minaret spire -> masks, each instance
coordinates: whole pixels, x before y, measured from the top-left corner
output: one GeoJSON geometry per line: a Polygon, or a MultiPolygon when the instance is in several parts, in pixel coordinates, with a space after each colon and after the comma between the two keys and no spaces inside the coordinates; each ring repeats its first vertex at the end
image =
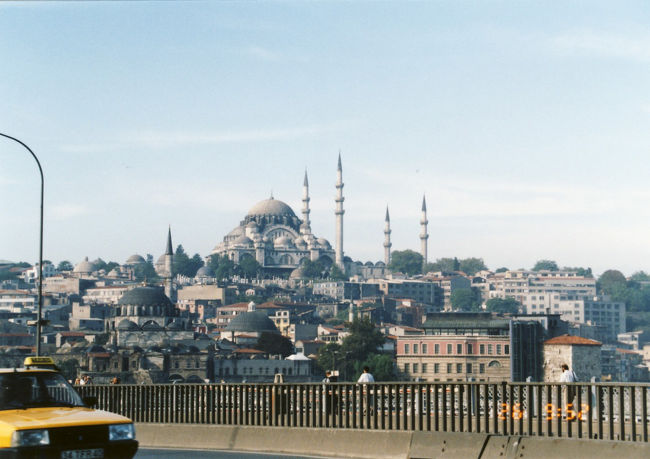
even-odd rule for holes
{"type": "Polygon", "coordinates": [[[165,254],[164,255],[165,270],[164,277],[164,288],[166,296],[173,302],[175,302],[175,293],[173,287],[173,280],[174,276],[173,267],[173,253],[171,233],[171,228],[169,225],[168,235],[165,254]]]}
{"type": "Polygon", "coordinates": [[[343,253],[343,217],[344,213],[343,204],[344,200],[343,193],[342,167],[340,150],[339,152],[338,159],[336,188],[337,192],[336,199],[335,198],[336,206],[335,214],[336,218],[336,237],[335,260],[336,264],[340,269],[344,270],[343,253]]]}
{"type": "Polygon", "coordinates": [[[423,272],[427,263],[428,251],[428,241],[429,235],[427,229],[428,221],[427,217],[426,200],[425,195],[423,195],[420,224],[421,226],[420,240],[421,244],[421,254],[423,258],[423,272]]]}
{"type": "Polygon", "coordinates": [[[385,238],[383,246],[384,246],[384,263],[388,266],[390,262],[390,255],[392,244],[390,240],[391,229],[390,228],[390,219],[388,205],[386,208],[385,224],[384,233],[385,238]]]}
{"type": "Polygon", "coordinates": [[[305,170],[303,185],[303,195],[302,200],[303,206],[302,210],[303,218],[303,222],[301,226],[301,232],[303,235],[308,234],[311,232],[309,216],[310,212],[309,204],[310,200],[309,193],[309,185],[308,180],[307,171],[305,170]]]}

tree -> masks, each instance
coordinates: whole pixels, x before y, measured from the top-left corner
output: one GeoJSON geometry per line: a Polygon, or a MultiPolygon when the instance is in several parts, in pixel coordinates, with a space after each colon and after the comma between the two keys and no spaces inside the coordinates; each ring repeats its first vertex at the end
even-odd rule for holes
{"type": "Polygon", "coordinates": [[[318,261],[312,261],[307,259],[302,262],[302,268],[303,276],[310,279],[321,278],[324,270],[323,265],[318,261]]]}
{"type": "Polygon", "coordinates": [[[602,293],[611,295],[618,294],[622,293],[622,290],[626,288],[627,280],[625,277],[620,271],[616,270],[607,270],[600,276],[597,282],[597,286],[602,293]]]}
{"type": "Polygon", "coordinates": [[[57,270],[60,272],[67,271],[71,271],[75,268],[74,267],[70,261],[66,260],[60,262],[57,266],[57,270]]]}
{"type": "Polygon", "coordinates": [[[532,269],[532,271],[540,271],[544,270],[553,271],[557,271],[559,270],[558,266],[556,262],[552,260],[542,259],[544,260],[538,260],[532,269]]]}
{"type": "Polygon", "coordinates": [[[502,267],[500,268],[499,268],[494,272],[499,273],[505,272],[510,270],[506,267],[502,267]]]}
{"type": "Polygon", "coordinates": [[[456,264],[457,260],[456,258],[438,258],[434,263],[428,263],[425,267],[425,272],[451,272],[455,271],[456,264]]]}
{"type": "Polygon", "coordinates": [[[173,265],[174,273],[190,277],[194,277],[199,268],[203,266],[203,261],[199,254],[196,254],[191,258],[187,255],[182,245],[179,244],[176,249],[173,259],[173,265]]]}
{"type": "Polygon", "coordinates": [[[650,281],[650,275],[649,275],[644,271],[636,271],[630,276],[629,280],[638,282],[649,281],[650,281]]]}
{"type": "Polygon", "coordinates": [[[334,264],[330,269],[329,278],[333,280],[338,280],[347,281],[349,278],[338,266],[334,264]]]}
{"type": "Polygon", "coordinates": [[[61,362],[57,365],[59,368],[62,375],[68,380],[74,381],[78,374],[78,370],[80,365],[77,359],[66,359],[61,362]]]}
{"type": "Polygon", "coordinates": [[[134,270],[135,278],[138,281],[158,282],[160,279],[152,263],[142,263],[134,266],[134,270]]]}
{"type": "Polygon", "coordinates": [[[293,354],[293,345],[289,339],[277,333],[266,332],[262,332],[254,348],[273,355],[282,355],[283,358],[293,354]]]}
{"type": "Polygon", "coordinates": [[[505,298],[495,298],[489,299],[486,303],[486,310],[491,312],[504,313],[511,313],[513,314],[519,312],[519,308],[521,307],[521,303],[515,299],[511,297],[507,297],[505,298]]]}
{"type": "Polygon", "coordinates": [[[382,346],[385,341],[385,337],[383,335],[368,318],[359,319],[355,317],[349,328],[350,334],[344,338],[342,346],[342,351],[348,355],[351,360],[360,361],[364,361],[371,353],[377,353],[378,349],[382,346]]]}
{"type": "Polygon", "coordinates": [[[487,267],[484,262],[483,258],[475,258],[471,257],[473,258],[468,258],[460,260],[460,270],[470,276],[473,276],[477,271],[487,270],[487,267]]]}
{"type": "Polygon", "coordinates": [[[423,259],[422,255],[414,251],[408,249],[403,251],[394,251],[391,256],[391,260],[389,265],[389,269],[394,272],[401,272],[411,276],[411,275],[420,274],[422,270],[423,259]]]}
{"type": "Polygon", "coordinates": [[[247,256],[240,260],[239,268],[244,277],[251,279],[255,277],[259,274],[261,269],[261,265],[251,256],[247,256]]]}
{"type": "Polygon", "coordinates": [[[371,354],[366,360],[359,365],[355,374],[360,374],[364,366],[368,366],[376,381],[395,381],[395,365],[392,357],[386,354],[371,354]]]}
{"type": "Polygon", "coordinates": [[[450,300],[452,305],[455,310],[464,311],[478,311],[480,304],[480,295],[478,295],[475,289],[469,288],[460,288],[455,290],[451,293],[450,300]]]}
{"type": "Polygon", "coordinates": [[[337,343],[329,343],[319,349],[316,362],[322,371],[332,370],[336,369],[337,364],[341,363],[341,359],[338,357],[341,353],[341,345],[337,343]]]}

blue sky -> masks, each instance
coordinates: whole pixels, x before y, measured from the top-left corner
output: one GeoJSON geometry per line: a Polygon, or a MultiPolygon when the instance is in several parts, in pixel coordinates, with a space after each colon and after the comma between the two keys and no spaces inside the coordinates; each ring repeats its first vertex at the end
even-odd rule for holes
{"type": "MultiPolygon", "coordinates": [[[[45,259],[79,261],[85,256],[122,262],[133,253],[160,255],[164,250],[167,225],[171,225],[175,244],[182,243],[188,252],[206,255],[244,216],[249,208],[272,193],[299,212],[302,180],[306,168],[311,184],[313,232],[334,241],[335,158],[341,150],[345,184],[345,253],[358,260],[382,260],[383,220],[386,205],[390,206],[394,250],[419,249],[419,208],[425,192],[429,210],[429,258],[482,256],[489,267],[530,268],[538,259],[551,258],[561,265],[590,266],[597,272],[616,267],[626,273],[650,269],[650,186],[650,4],[644,1],[612,2],[443,1],[433,2],[4,2],[0,3],[0,131],[22,139],[38,154],[46,174],[45,259]]],[[[32,159],[19,146],[0,141],[0,259],[36,261],[38,254],[38,175],[32,159]]]]}

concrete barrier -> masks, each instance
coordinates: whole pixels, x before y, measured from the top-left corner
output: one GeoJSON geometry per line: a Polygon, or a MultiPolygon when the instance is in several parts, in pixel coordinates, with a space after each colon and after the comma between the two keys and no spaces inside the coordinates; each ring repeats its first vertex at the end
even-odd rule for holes
{"type": "Polygon", "coordinates": [[[183,424],[162,424],[138,423],[135,428],[140,447],[265,452],[344,458],[404,459],[446,458],[471,459],[558,458],[601,458],[624,457],[628,459],[650,458],[650,443],[640,443],[558,438],[503,436],[469,433],[365,430],[347,429],[231,426],[183,424]]]}

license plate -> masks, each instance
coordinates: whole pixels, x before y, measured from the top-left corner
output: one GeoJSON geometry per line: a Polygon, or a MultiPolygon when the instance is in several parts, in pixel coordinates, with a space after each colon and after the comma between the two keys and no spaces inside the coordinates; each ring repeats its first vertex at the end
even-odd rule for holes
{"type": "Polygon", "coordinates": [[[63,451],[61,454],[61,459],[91,459],[104,458],[104,450],[100,448],[95,449],[73,450],[63,451]]]}

